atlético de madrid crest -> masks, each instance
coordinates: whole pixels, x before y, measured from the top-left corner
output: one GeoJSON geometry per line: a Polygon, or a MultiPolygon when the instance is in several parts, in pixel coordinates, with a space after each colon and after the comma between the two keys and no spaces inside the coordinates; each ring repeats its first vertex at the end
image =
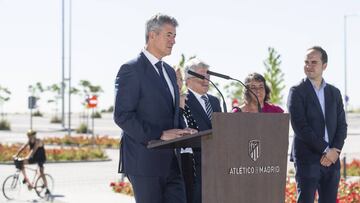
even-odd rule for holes
{"type": "Polygon", "coordinates": [[[250,140],[249,143],[248,147],[249,153],[250,158],[254,161],[256,161],[260,156],[261,149],[260,146],[260,140],[250,140]]]}

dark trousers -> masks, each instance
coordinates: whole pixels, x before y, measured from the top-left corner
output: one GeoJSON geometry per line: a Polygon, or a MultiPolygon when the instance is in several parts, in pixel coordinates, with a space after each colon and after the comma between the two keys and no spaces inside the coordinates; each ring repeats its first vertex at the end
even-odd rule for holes
{"type": "Polygon", "coordinates": [[[136,203],[186,203],[186,199],[185,188],[183,178],[181,175],[177,160],[176,158],[173,159],[171,170],[168,176],[149,176],[127,175],[133,187],[136,203]]]}
{"type": "Polygon", "coordinates": [[[182,172],[185,184],[186,197],[187,203],[192,203],[193,199],[194,187],[194,171],[195,173],[194,166],[194,157],[192,153],[183,153],[181,154],[182,172]]]}
{"type": "Polygon", "coordinates": [[[202,201],[202,183],[201,166],[201,151],[198,151],[194,150],[195,171],[194,189],[193,200],[193,202],[191,203],[201,203],[202,201]]]}
{"type": "Polygon", "coordinates": [[[298,198],[297,203],[313,203],[315,199],[315,194],[318,190],[319,199],[319,203],[335,203],[337,198],[338,186],[340,178],[340,171],[334,167],[325,167],[312,164],[314,165],[295,165],[296,171],[302,170],[302,172],[297,173],[295,178],[297,183],[298,198]]]}

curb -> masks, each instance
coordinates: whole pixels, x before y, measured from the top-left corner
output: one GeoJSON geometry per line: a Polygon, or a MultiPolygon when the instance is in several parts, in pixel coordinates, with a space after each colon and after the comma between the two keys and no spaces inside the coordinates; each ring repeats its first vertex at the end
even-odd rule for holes
{"type": "MultiPolygon", "coordinates": [[[[56,161],[46,161],[45,164],[52,164],[69,163],[86,163],[99,162],[103,162],[112,161],[112,159],[106,159],[102,160],[78,160],[70,161],[72,160],[56,161]]],[[[14,165],[14,162],[13,161],[10,161],[6,162],[0,162],[0,165],[14,165]]]]}

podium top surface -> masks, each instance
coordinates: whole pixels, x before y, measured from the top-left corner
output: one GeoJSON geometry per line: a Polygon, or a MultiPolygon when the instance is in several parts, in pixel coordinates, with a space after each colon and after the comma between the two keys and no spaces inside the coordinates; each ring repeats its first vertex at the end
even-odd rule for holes
{"type": "Polygon", "coordinates": [[[148,143],[147,148],[151,149],[155,149],[174,148],[179,148],[184,147],[182,148],[189,147],[200,147],[201,145],[201,137],[204,136],[208,135],[212,133],[212,130],[204,130],[206,131],[202,131],[195,134],[188,135],[170,140],[165,140],[167,141],[161,140],[153,140],[148,143]]]}

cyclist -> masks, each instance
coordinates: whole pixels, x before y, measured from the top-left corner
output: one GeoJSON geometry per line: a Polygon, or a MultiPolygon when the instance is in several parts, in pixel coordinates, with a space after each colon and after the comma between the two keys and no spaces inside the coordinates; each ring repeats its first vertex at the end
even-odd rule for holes
{"type": "Polygon", "coordinates": [[[46,178],[44,174],[44,164],[46,161],[46,157],[44,145],[42,141],[40,139],[36,138],[36,131],[32,131],[31,129],[27,131],[28,142],[23,145],[17,152],[14,156],[14,157],[18,157],[24,149],[28,146],[30,147],[30,151],[29,153],[22,162],[21,166],[21,170],[24,176],[24,178],[23,183],[27,183],[29,189],[32,189],[33,187],[32,183],[31,183],[26,174],[25,167],[24,169],[24,164],[32,164],[37,163],[39,167],[40,171],[40,176],[43,180],[44,184],[46,188],[46,195],[50,195],[50,192],[47,187],[47,182],[46,178]]]}

